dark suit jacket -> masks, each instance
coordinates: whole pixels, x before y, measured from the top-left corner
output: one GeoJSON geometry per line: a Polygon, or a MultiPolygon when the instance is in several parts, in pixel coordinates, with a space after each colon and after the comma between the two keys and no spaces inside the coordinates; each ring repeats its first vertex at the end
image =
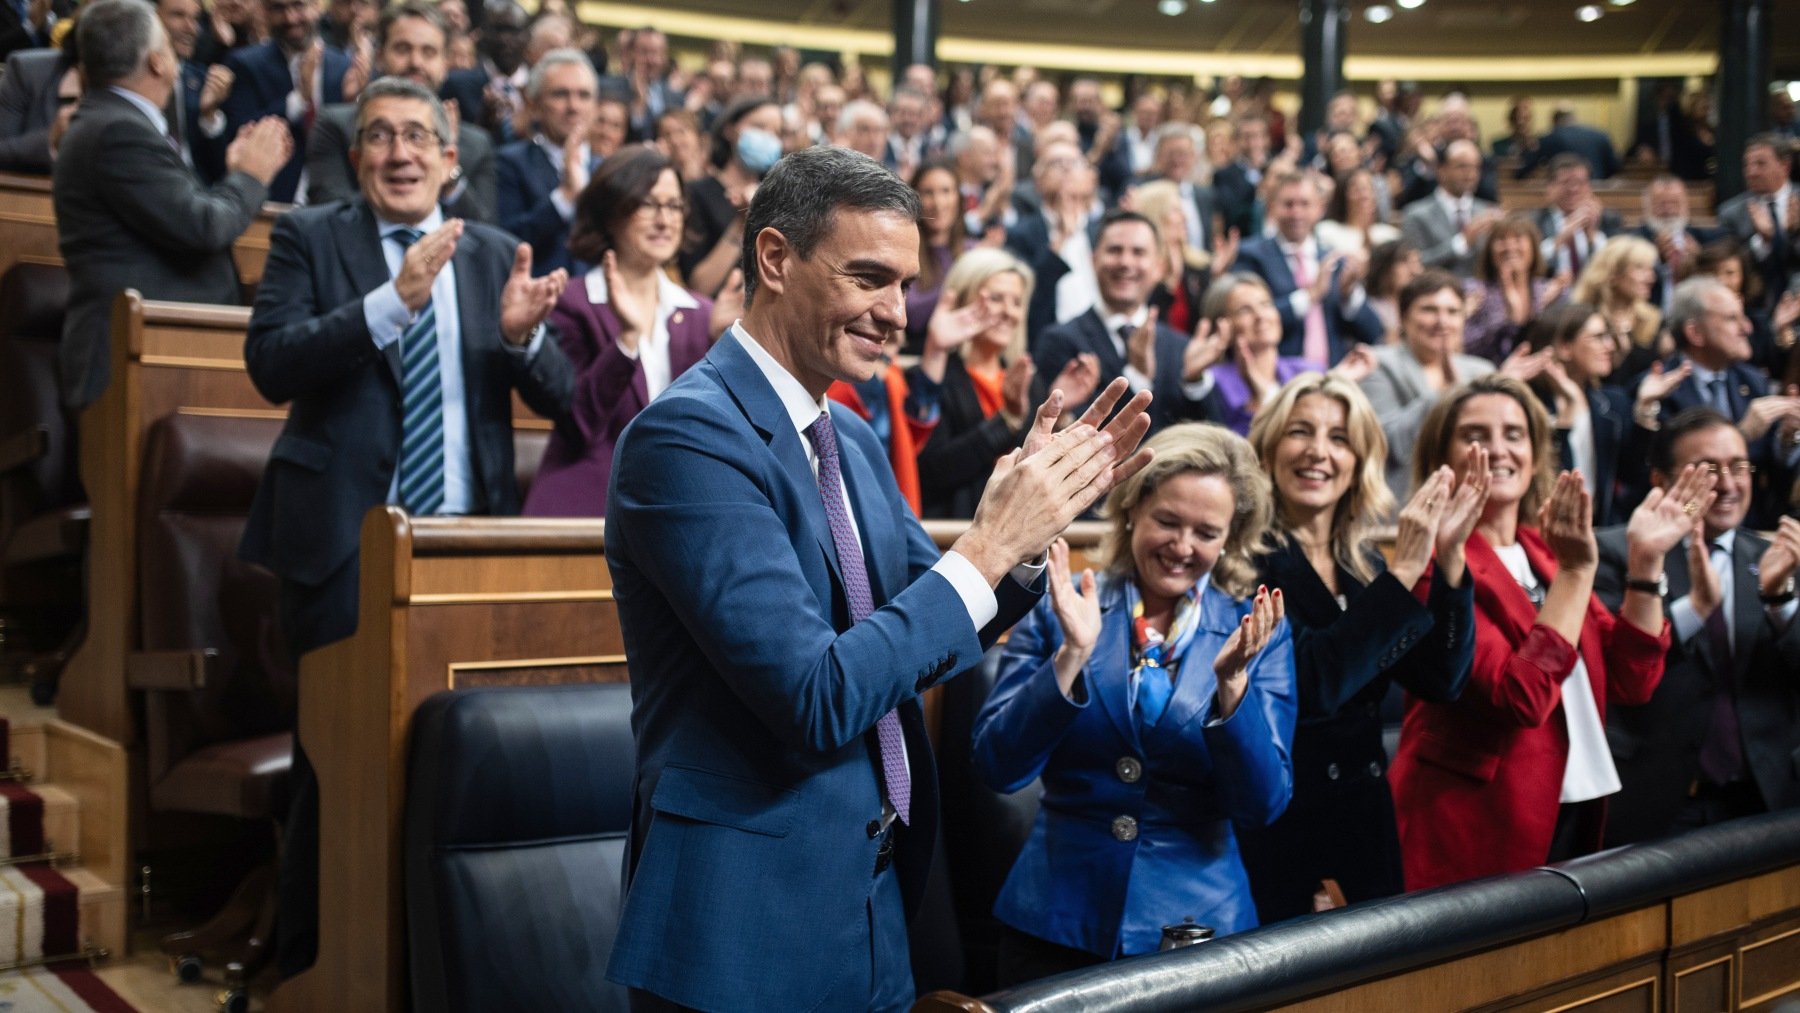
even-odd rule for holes
{"type": "MultiPolygon", "coordinates": [[[[1124,373],[1126,359],[1116,348],[1097,310],[1091,309],[1079,317],[1051,328],[1044,333],[1033,356],[1038,374],[1051,379],[1058,376],[1065,365],[1078,354],[1089,352],[1097,356],[1100,366],[1096,393],[1124,373]]],[[[1201,401],[1187,398],[1181,378],[1182,357],[1189,337],[1158,323],[1156,341],[1156,370],[1151,408],[1151,433],[1180,421],[1219,421],[1224,415],[1216,386],[1201,401]]],[[[1071,407],[1078,415],[1085,404],[1071,407]]]]}
{"type": "Polygon", "coordinates": [[[1229,163],[1214,174],[1211,187],[1215,204],[1223,219],[1226,230],[1236,228],[1244,238],[1260,235],[1260,215],[1256,209],[1257,188],[1261,178],[1261,170],[1253,171],[1257,180],[1252,181],[1253,170],[1241,160],[1229,163]]]}
{"type": "MultiPolygon", "coordinates": [[[[641,357],[626,356],[616,341],[621,328],[610,304],[591,300],[585,276],[571,277],[550,316],[576,377],[570,412],[556,424],[524,506],[527,516],[603,516],[616,444],[626,425],[651,401],[641,357]]],[[[695,305],[672,312],[668,323],[671,377],[678,377],[704,358],[711,345],[710,328],[712,301],[689,292],[695,305]]]]}
{"type": "MultiPolygon", "coordinates": [[[[1620,461],[1633,426],[1631,394],[1622,388],[1603,386],[1587,390],[1587,399],[1594,444],[1593,480],[1595,489],[1592,501],[1594,524],[1600,526],[1623,523],[1639,500],[1621,496],[1619,489],[1620,461]]],[[[1572,469],[1575,465],[1568,430],[1557,429],[1555,433],[1562,469],[1572,469]]],[[[1554,399],[1541,389],[1540,396],[1546,405],[1554,405],[1554,399]]]]}
{"type": "MultiPolygon", "coordinates": [[[[50,41],[45,33],[38,32],[21,19],[11,0],[0,4],[0,60],[17,51],[48,46],[50,41]]],[[[59,4],[54,6],[58,9],[59,16],[67,16],[68,12],[59,4]]]]}
{"type": "Polygon", "coordinates": [[[836,976],[815,971],[869,958],[868,904],[878,845],[868,827],[881,813],[881,788],[869,734],[883,714],[897,710],[906,736],[912,788],[911,825],[899,829],[893,860],[908,914],[916,910],[936,834],[937,780],[917,695],[970,666],[1043,592],[1002,580],[996,620],[977,631],[949,581],[926,571],[940,556],[901,495],[875,433],[847,407],[832,402],[844,482],[861,535],[874,613],[852,625],[839,559],[802,436],[734,329],[626,427],[608,496],[606,548],[632,681],[638,757],[627,892],[608,978],[696,1008],[812,1009],[836,976]]]}
{"type": "MultiPolygon", "coordinates": [[[[438,92],[440,100],[457,102],[459,120],[463,125],[481,128],[485,107],[484,90],[488,82],[486,74],[478,69],[452,69],[447,75],[438,92]]],[[[499,143],[482,127],[488,138],[490,149],[497,149],[499,143]]]]}
{"type": "MultiPolygon", "coordinates": [[[[235,75],[233,86],[222,107],[228,123],[224,137],[235,137],[239,129],[247,123],[271,115],[287,118],[287,95],[294,90],[293,75],[289,70],[286,56],[274,40],[259,45],[233,50],[223,60],[235,75]]],[[[293,156],[270,185],[270,199],[279,202],[294,201],[303,166],[306,162],[306,147],[310,124],[316,113],[289,120],[294,140],[293,156]]],[[[322,60],[322,107],[343,102],[342,80],[352,61],[346,52],[326,46],[322,60]]]]}
{"type": "Polygon", "coordinates": [[[542,149],[530,138],[509,143],[500,148],[497,157],[497,194],[498,222],[501,227],[531,245],[533,253],[533,274],[540,276],[561,267],[576,273],[577,266],[568,253],[567,240],[573,224],[564,220],[550,197],[560,184],[560,176],[542,149]]]}
{"type": "MultiPolygon", "coordinates": [[[[1760,256],[1752,249],[1756,269],[1763,279],[1763,297],[1759,308],[1771,310],[1787,288],[1790,274],[1800,268],[1800,230],[1784,231],[1785,243],[1766,243],[1760,256]]],[[[1756,233],[1749,211],[1749,202],[1753,199],[1767,201],[1769,197],[1746,191],[1723,202],[1718,209],[1719,228],[1743,241],[1748,249],[1756,233]]]]}
{"type": "MultiPolygon", "coordinates": [[[[355,131],[355,105],[351,102],[325,107],[317,116],[306,148],[307,203],[320,204],[353,198],[359,193],[359,187],[349,161],[349,152],[355,131]]],[[[444,204],[445,215],[492,224],[496,215],[496,177],[494,148],[486,131],[465,121],[458,124],[458,164],[463,168],[461,192],[454,201],[444,204]]]]}
{"type": "MultiPolygon", "coordinates": [[[[1555,224],[1558,211],[1550,206],[1536,208],[1531,214],[1531,220],[1538,231],[1545,249],[1552,249],[1557,230],[1555,224]]],[[[1598,225],[1598,229],[1602,236],[1611,237],[1625,231],[1621,216],[1615,211],[1607,209],[1602,211],[1598,225]]],[[[1545,256],[1546,271],[1554,275],[1556,266],[1554,256],[1545,256]]],[[[1590,250],[1587,257],[1590,262],[1597,251],[1590,250]]]]}
{"type": "Polygon", "coordinates": [[[28,49],[15,52],[6,58],[4,71],[0,71],[0,170],[24,173],[47,174],[52,170],[48,145],[49,128],[60,109],[58,95],[59,83],[69,67],[58,49],[28,49]]]}
{"type": "MultiPolygon", "coordinates": [[[[1254,273],[1267,283],[1284,325],[1279,354],[1286,357],[1302,357],[1304,347],[1305,318],[1295,313],[1290,300],[1298,285],[1289,263],[1274,238],[1259,238],[1243,242],[1232,269],[1254,273]]],[[[1380,344],[1385,328],[1366,300],[1353,314],[1344,303],[1335,277],[1322,303],[1329,344],[1331,365],[1341,359],[1353,343],[1380,344]]],[[[1321,245],[1321,259],[1330,252],[1321,245]]]]}
{"type": "MultiPolygon", "coordinates": [[[[1608,803],[1607,847],[1668,835],[1678,829],[1673,821],[1688,797],[1689,786],[1701,777],[1698,762],[1717,692],[1731,692],[1738,712],[1743,754],[1752,779],[1767,808],[1800,807],[1800,677],[1800,619],[1778,635],[1758,597],[1757,566],[1768,543],[1752,531],[1739,527],[1732,548],[1734,646],[1728,660],[1704,628],[1686,641],[1669,644],[1662,682],[1646,704],[1611,708],[1606,717],[1607,734],[1623,787],[1608,803]]],[[[1612,609],[1623,600],[1627,560],[1624,528],[1616,527],[1596,533],[1600,556],[1593,591],[1612,609]]],[[[1665,605],[1688,595],[1692,587],[1685,546],[1676,546],[1664,560],[1669,589],[1665,605]]]]}
{"type": "Polygon", "coordinates": [[[1518,178],[1523,178],[1558,155],[1564,153],[1572,153],[1580,156],[1588,163],[1593,179],[1606,179],[1616,174],[1620,167],[1620,162],[1609,136],[1598,129],[1580,124],[1565,124],[1540,137],[1538,147],[1532,154],[1521,161],[1516,174],[1518,178]]]}
{"type": "MultiPolygon", "coordinates": [[[[373,212],[362,199],[295,210],[278,220],[244,348],[252,383],[273,403],[290,405],[286,426],[274,446],[244,532],[241,556],[270,568],[293,591],[317,587],[357,556],[362,515],[388,499],[402,436],[399,344],[378,351],[364,319],[363,297],[390,280],[373,212]]],[[[493,515],[518,513],[520,500],[513,467],[512,394],[516,388],[534,412],[560,419],[570,404],[572,370],[552,334],[530,359],[504,348],[498,332],[500,295],[513,262],[514,241],[491,227],[469,222],[454,253],[471,462],[472,511],[493,515]]],[[[354,629],[355,601],[331,603],[340,622],[339,636],[354,629]]]]}
{"type": "Polygon", "coordinates": [[[172,113],[171,120],[177,124],[176,133],[184,147],[185,156],[203,181],[209,183],[216,182],[224,173],[224,153],[232,138],[228,132],[221,133],[217,138],[208,138],[201,126],[199,107],[208,67],[189,61],[181,61],[181,87],[171,100],[167,114],[172,113]]]}
{"type": "MultiPolygon", "coordinates": [[[[950,355],[939,391],[939,421],[917,454],[923,517],[933,518],[971,518],[997,459],[1021,444],[1027,431],[1012,432],[1000,414],[984,415],[973,382],[960,355],[950,355]]],[[[1033,375],[1030,396],[1032,405],[1039,405],[1047,396],[1047,380],[1042,373],[1033,375]]],[[[907,374],[908,384],[914,388],[932,383],[916,365],[907,374]]]]}
{"type": "Polygon", "coordinates": [[[210,188],[204,187],[141,110],[110,90],[98,89],[86,94],[61,145],[53,183],[60,249],[71,276],[71,292],[60,349],[61,395],[70,408],[82,408],[99,397],[110,376],[112,302],[121,289],[133,287],[147,298],[221,304],[237,304],[242,296],[231,249],[267,196],[263,185],[242,172],[232,173],[210,188]]]}
{"type": "MultiPolygon", "coordinates": [[[[1778,426],[1748,446],[1749,457],[1756,469],[1751,494],[1751,508],[1745,523],[1752,528],[1773,529],[1786,509],[1786,498],[1795,478],[1778,443],[1778,426]]],[[[1622,460],[1629,469],[1623,503],[1638,503],[1649,490],[1648,448],[1654,433],[1633,424],[1622,460]]],[[[1759,369],[1746,363],[1734,363],[1727,371],[1727,391],[1731,410],[1727,414],[1734,421],[1741,420],[1750,401],[1770,393],[1768,379],[1759,369]]],[[[1667,421],[1688,408],[1713,405],[1707,392],[1700,387],[1697,378],[1690,375],[1660,403],[1660,420],[1667,421]]],[[[1677,368],[1684,359],[1679,353],[1663,361],[1665,370],[1677,368]]],[[[1625,391],[1635,390],[1641,375],[1621,385],[1625,391]]]]}

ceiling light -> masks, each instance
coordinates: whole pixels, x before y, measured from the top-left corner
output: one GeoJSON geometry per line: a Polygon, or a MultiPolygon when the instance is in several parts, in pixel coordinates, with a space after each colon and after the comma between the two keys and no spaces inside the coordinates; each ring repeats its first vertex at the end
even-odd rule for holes
{"type": "Polygon", "coordinates": [[[1161,14],[1172,17],[1184,14],[1188,7],[1186,0],[1158,0],[1157,9],[1161,14]]]}
{"type": "Polygon", "coordinates": [[[1392,8],[1384,4],[1377,4],[1369,7],[1364,13],[1365,20],[1372,24],[1383,24],[1391,20],[1394,15],[1392,8]]]}
{"type": "Polygon", "coordinates": [[[1412,10],[1422,7],[1426,0],[1396,0],[1398,6],[1403,9],[1412,10]]]}
{"type": "Polygon", "coordinates": [[[1591,23],[1600,20],[1603,15],[1602,9],[1598,5],[1589,4],[1577,8],[1575,12],[1576,18],[1585,23],[1591,23]]]}
{"type": "Polygon", "coordinates": [[[1205,4],[1212,4],[1217,2],[1217,0],[1201,0],[1199,1],[1205,4]]]}
{"type": "Polygon", "coordinates": [[[1789,96],[1797,102],[1800,102],[1800,80],[1796,80],[1788,83],[1786,89],[1789,96]]]}
{"type": "Polygon", "coordinates": [[[1611,6],[1618,7],[1625,7],[1629,6],[1635,2],[1635,0],[1608,0],[1611,6]]]}

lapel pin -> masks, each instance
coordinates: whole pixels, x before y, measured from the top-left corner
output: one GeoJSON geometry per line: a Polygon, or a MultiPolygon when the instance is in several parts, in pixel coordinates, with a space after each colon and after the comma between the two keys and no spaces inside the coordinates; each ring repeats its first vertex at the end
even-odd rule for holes
{"type": "Polygon", "coordinates": [[[683,317],[683,313],[680,311],[676,311],[671,318],[671,323],[678,325],[682,323],[683,317]]]}

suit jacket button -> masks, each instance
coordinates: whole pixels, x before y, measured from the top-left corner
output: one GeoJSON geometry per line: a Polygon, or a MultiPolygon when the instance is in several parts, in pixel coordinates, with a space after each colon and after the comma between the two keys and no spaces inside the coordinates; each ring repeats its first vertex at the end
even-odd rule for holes
{"type": "Polygon", "coordinates": [[[1130,842],[1136,839],[1138,835],[1138,824],[1134,817],[1123,815],[1116,818],[1112,823],[1112,833],[1119,842],[1130,842]]]}
{"type": "Polygon", "coordinates": [[[1371,776],[1379,778],[1382,774],[1381,764],[1377,761],[1371,761],[1367,767],[1371,776]]]}
{"type": "Polygon", "coordinates": [[[879,819],[872,819],[867,823],[866,828],[868,836],[872,839],[879,835],[881,828],[881,823],[879,819]]]}
{"type": "Polygon", "coordinates": [[[1340,767],[1334,762],[1328,765],[1326,772],[1328,779],[1336,781],[1340,776],[1340,767]]]}
{"type": "Polygon", "coordinates": [[[1136,757],[1127,756],[1119,758],[1116,762],[1115,767],[1116,774],[1122,782],[1129,784],[1138,782],[1142,775],[1142,767],[1140,762],[1136,757]]]}

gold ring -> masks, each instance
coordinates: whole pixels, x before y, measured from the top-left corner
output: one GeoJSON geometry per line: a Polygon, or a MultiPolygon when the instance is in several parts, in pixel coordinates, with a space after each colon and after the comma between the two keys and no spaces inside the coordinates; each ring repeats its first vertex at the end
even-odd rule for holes
{"type": "Polygon", "coordinates": [[[1683,510],[1685,514],[1691,517],[1696,515],[1699,511],[1699,504],[1695,501],[1690,501],[1683,506],[1683,510]]]}

